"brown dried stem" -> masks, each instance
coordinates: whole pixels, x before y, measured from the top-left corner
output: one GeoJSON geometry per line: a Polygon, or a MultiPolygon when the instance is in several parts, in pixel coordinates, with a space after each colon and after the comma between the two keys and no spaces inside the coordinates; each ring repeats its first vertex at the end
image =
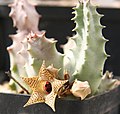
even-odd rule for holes
{"type": "Polygon", "coordinates": [[[8,74],[6,75],[15,81],[27,94],[30,94],[28,90],[21,85],[11,74],[10,71],[8,71],[4,73],[8,74]]]}

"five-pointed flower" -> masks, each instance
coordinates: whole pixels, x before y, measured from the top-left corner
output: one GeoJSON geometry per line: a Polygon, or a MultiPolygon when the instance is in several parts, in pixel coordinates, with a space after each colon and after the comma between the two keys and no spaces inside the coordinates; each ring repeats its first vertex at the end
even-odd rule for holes
{"type": "Polygon", "coordinates": [[[29,85],[33,92],[32,92],[31,96],[28,101],[24,106],[24,107],[30,105],[42,102],[44,102],[48,105],[53,109],[54,112],[55,110],[55,100],[59,90],[68,80],[60,80],[56,79],[59,70],[53,67],[53,65],[50,66],[46,68],[45,63],[45,61],[43,61],[43,63],[40,69],[38,76],[30,77],[32,78],[22,77],[22,79],[29,85]]]}

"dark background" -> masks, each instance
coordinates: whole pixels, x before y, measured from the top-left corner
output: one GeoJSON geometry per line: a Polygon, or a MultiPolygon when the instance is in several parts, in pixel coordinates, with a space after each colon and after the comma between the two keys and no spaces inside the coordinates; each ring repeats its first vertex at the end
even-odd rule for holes
{"type": "MultiPolygon", "coordinates": [[[[75,25],[71,19],[74,15],[72,15],[72,11],[73,11],[71,7],[66,7],[68,8],[62,7],[43,7],[39,6],[36,8],[40,15],[42,15],[42,18],[40,20],[39,29],[42,30],[46,30],[46,37],[50,38],[54,37],[53,38],[57,39],[59,43],[57,43],[57,48],[61,53],[62,51],[63,50],[59,47],[62,43],[63,44],[67,42],[66,36],[71,36],[75,33],[71,32],[75,25]]],[[[109,40],[106,45],[106,50],[107,54],[112,55],[106,60],[104,71],[107,70],[112,71],[114,75],[120,75],[120,9],[102,8],[98,8],[98,12],[105,15],[101,20],[102,25],[106,26],[107,27],[103,29],[103,34],[105,38],[109,40]]],[[[10,10],[11,9],[6,6],[0,6],[0,78],[0,82],[7,78],[7,77],[3,76],[5,75],[4,72],[9,70],[10,64],[9,60],[9,56],[6,50],[6,46],[7,48],[12,43],[8,35],[11,34],[15,33],[15,28],[13,28],[12,24],[12,19],[8,17],[10,10]]]]}

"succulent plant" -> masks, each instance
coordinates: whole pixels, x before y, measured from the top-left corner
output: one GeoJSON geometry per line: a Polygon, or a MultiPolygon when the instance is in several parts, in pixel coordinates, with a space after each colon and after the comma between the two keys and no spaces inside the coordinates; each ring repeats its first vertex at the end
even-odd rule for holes
{"type": "Polygon", "coordinates": [[[79,4],[73,9],[76,11],[72,12],[75,14],[75,17],[72,19],[75,20],[76,26],[74,29],[75,32],[76,30],[76,35],[69,39],[68,43],[64,46],[65,57],[64,62],[65,69],[67,69],[69,74],[72,76],[71,79],[72,80],[76,79],[84,81],[88,81],[91,87],[92,91],[92,93],[95,93],[101,81],[101,78],[103,74],[103,69],[104,63],[107,57],[107,55],[105,52],[105,44],[107,40],[103,37],[102,32],[102,28],[105,27],[100,24],[100,19],[103,15],[98,14],[96,10],[96,7],[91,4],[89,0],[81,0],[79,4]]]}
{"type": "MultiPolygon", "coordinates": [[[[64,54],[59,53],[56,48],[56,42],[53,38],[49,39],[45,37],[45,31],[38,31],[38,26],[39,16],[35,10],[34,6],[30,5],[27,0],[17,0],[10,6],[12,9],[10,15],[12,17],[15,27],[17,27],[17,34],[9,36],[14,40],[12,46],[8,47],[8,51],[10,56],[11,66],[10,71],[11,69],[11,75],[25,88],[31,93],[31,89],[25,83],[21,78],[21,76],[25,76],[24,80],[33,76],[37,76],[40,68],[44,60],[47,66],[50,65],[52,66],[47,67],[51,75],[55,69],[51,64],[55,65],[55,68],[60,69],[59,72],[53,74],[54,76],[58,74],[57,79],[64,79],[65,76],[69,77],[69,84],[73,84],[73,87],[68,86],[68,90],[76,96],[81,97],[83,100],[89,93],[94,94],[97,92],[104,90],[108,90],[109,86],[101,86],[102,83],[106,83],[109,81],[102,81],[106,78],[103,79],[103,73],[104,63],[108,56],[105,51],[105,44],[107,41],[102,34],[102,29],[105,27],[100,24],[100,20],[103,15],[98,14],[96,10],[96,6],[92,5],[91,0],[79,0],[79,2],[75,8],[73,14],[75,15],[73,19],[76,25],[74,29],[73,29],[76,33],[73,37],[69,38],[67,44],[63,45],[64,54]],[[74,90],[74,86],[78,85],[78,90],[74,90]],[[80,85],[85,88],[81,90],[80,85]],[[84,93],[79,93],[84,90],[84,93]],[[81,81],[88,81],[82,83],[81,81]]],[[[54,111],[54,107],[53,108],[54,111]]]]}
{"type": "MultiPolygon", "coordinates": [[[[11,7],[11,11],[9,15],[12,17],[14,25],[18,30],[17,29],[17,34],[13,35],[10,35],[11,39],[13,40],[13,44],[9,47],[7,49],[9,53],[10,57],[10,66],[11,64],[10,68],[12,76],[13,76],[20,84],[21,82],[24,87],[27,85],[21,80],[20,75],[24,75],[24,76],[28,75],[24,67],[26,65],[28,65],[31,72],[29,73],[36,73],[32,70],[31,70],[32,68],[19,53],[19,52],[23,47],[23,43],[21,42],[26,42],[25,39],[29,32],[34,31],[35,31],[40,34],[41,34],[37,27],[38,26],[39,18],[40,17],[35,10],[34,6],[30,5],[26,0],[15,0],[14,3],[9,5],[11,7]],[[32,19],[33,16],[35,20],[32,19]]],[[[26,53],[27,58],[26,56],[25,58],[30,59],[26,53]]],[[[15,86],[18,87],[19,89],[19,86],[15,86]]],[[[25,51],[27,51],[26,49],[25,51]]]]}
{"type": "MultiPolygon", "coordinates": [[[[20,76],[25,76],[29,77],[37,74],[41,65],[43,61],[44,60],[45,60],[47,65],[51,65],[50,64],[55,62],[56,64],[55,63],[56,68],[61,68],[62,65],[63,67],[63,54],[59,53],[55,47],[55,45],[56,41],[53,39],[47,39],[45,36],[45,31],[39,31],[38,29],[38,25],[39,17],[40,17],[37,13],[33,5],[29,4],[27,0],[15,0],[15,2],[13,4],[9,5],[11,8],[10,16],[12,17],[14,24],[15,27],[17,27],[17,34],[13,35],[10,35],[13,41],[13,44],[9,47],[7,48],[10,56],[11,66],[10,65],[11,74],[18,82],[22,83],[22,84],[26,89],[26,84],[21,80],[20,76]],[[34,17],[34,19],[31,18],[34,17]],[[22,16],[22,20],[21,18],[22,16]]],[[[62,71],[63,70],[59,71],[62,72],[62,71]]]]}
{"type": "Polygon", "coordinates": [[[116,79],[113,78],[113,73],[108,71],[106,71],[104,75],[102,77],[101,82],[99,86],[98,91],[100,93],[106,91],[112,90],[113,89],[119,85],[120,85],[120,81],[116,79]]]}

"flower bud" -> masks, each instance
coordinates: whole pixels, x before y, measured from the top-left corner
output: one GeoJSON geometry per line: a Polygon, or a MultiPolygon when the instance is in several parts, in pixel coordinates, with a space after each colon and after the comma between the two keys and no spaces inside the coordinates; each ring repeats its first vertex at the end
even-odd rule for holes
{"type": "Polygon", "coordinates": [[[72,87],[70,91],[71,91],[71,92],[74,96],[82,98],[81,99],[81,100],[85,99],[86,96],[91,93],[91,91],[89,83],[87,81],[81,82],[83,81],[78,81],[77,78],[74,82],[72,87]]]}

